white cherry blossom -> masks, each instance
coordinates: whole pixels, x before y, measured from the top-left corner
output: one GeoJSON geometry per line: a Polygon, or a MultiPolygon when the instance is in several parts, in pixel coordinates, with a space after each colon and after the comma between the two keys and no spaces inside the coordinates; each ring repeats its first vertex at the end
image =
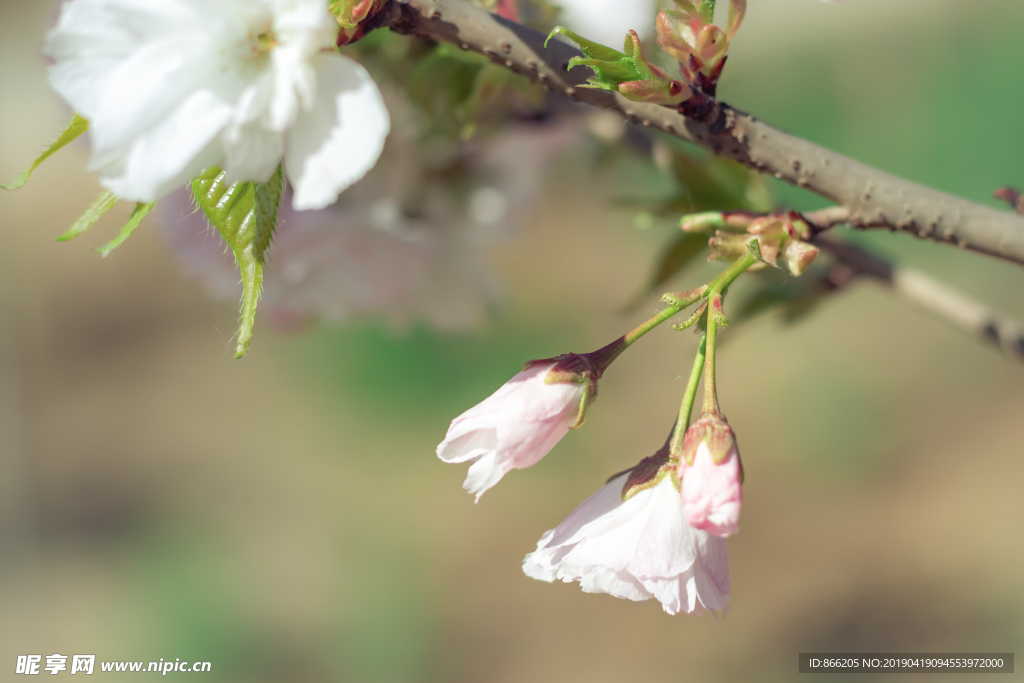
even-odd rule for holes
{"type": "Polygon", "coordinates": [[[584,592],[607,594],[636,601],[657,599],[669,615],[681,612],[698,614],[727,608],[730,590],[727,545],[724,539],[690,527],[684,518],[681,497],[670,476],[663,477],[659,483],[622,500],[622,489],[629,475],[623,473],[584,501],[559,525],[542,536],[535,551],[524,558],[524,573],[533,578],[550,582],[559,579],[565,582],[578,581],[584,592]]]}
{"type": "Polygon", "coordinates": [[[297,209],[323,208],[336,200],[340,192],[364,175],[376,162],[390,128],[389,115],[377,87],[364,68],[333,49],[337,28],[324,0],[71,0],[64,5],[56,27],[49,35],[46,52],[54,61],[50,71],[50,83],[77,113],[89,120],[93,148],[90,169],[98,172],[103,185],[123,199],[145,202],[157,200],[213,164],[227,170],[229,181],[266,181],[281,162],[294,190],[293,206],[297,209]]]}

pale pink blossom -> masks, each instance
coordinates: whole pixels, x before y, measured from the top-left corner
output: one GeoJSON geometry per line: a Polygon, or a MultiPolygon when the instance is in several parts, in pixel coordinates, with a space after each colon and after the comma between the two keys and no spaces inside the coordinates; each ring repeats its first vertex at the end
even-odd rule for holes
{"type": "Polygon", "coordinates": [[[578,419],[586,385],[575,382],[546,382],[548,372],[556,365],[553,361],[533,365],[516,375],[485,400],[453,420],[444,439],[437,448],[438,457],[448,463],[472,462],[463,487],[479,499],[483,492],[494,486],[509,470],[526,468],[538,462],[563,438],[578,419]]]}
{"type": "Polygon", "coordinates": [[[683,508],[686,520],[690,526],[724,538],[739,532],[738,524],[742,502],[740,457],[734,443],[723,460],[716,464],[706,443],[702,442],[698,445],[692,466],[681,462],[680,471],[682,486],[683,508]]]}
{"type": "Polygon", "coordinates": [[[549,582],[559,579],[565,582],[578,581],[584,592],[607,594],[636,601],[657,599],[668,614],[687,613],[701,614],[706,610],[721,610],[727,606],[729,595],[728,548],[725,540],[690,527],[683,516],[680,494],[670,476],[663,476],[655,486],[638,491],[624,501],[621,495],[628,476],[624,474],[611,481],[582,503],[559,525],[542,536],[535,551],[524,558],[523,570],[529,577],[549,582]]]}

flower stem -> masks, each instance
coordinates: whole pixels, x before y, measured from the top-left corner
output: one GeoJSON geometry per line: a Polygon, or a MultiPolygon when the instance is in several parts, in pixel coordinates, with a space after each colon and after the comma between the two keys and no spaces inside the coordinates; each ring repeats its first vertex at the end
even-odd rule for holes
{"type": "Polygon", "coordinates": [[[705,370],[706,370],[704,383],[705,387],[703,401],[703,412],[719,412],[719,405],[717,397],[715,370],[715,351],[717,324],[709,310],[707,325],[707,331],[705,335],[706,343],[705,370]]]}
{"type": "Polygon", "coordinates": [[[679,457],[682,452],[683,440],[690,423],[693,405],[700,378],[704,368],[707,338],[706,332],[701,339],[687,386],[673,433],[671,437],[670,452],[672,456],[679,457]]]}
{"type": "Polygon", "coordinates": [[[659,325],[683,310],[684,306],[677,304],[667,307],[651,318],[635,328],[623,336],[621,344],[623,350],[647,333],[659,325]]]}
{"type": "Polygon", "coordinates": [[[721,312],[720,301],[728,287],[744,272],[754,264],[757,260],[753,254],[748,252],[731,266],[720,274],[709,284],[706,295],[711,303],[708,308],[706,333],[703,412],[720,412],[716,384],[716,346],[717,328],[719,324],[728,324],[721,312]],[[718,296],[719,304],[716,311],[715,300],[718,296]]]}
{"type": "Polygon", "coordinates": [[[666,294],[662,301],[671,302],[669,306],[618,339],[596,351],[586,354],[594,364],[598,373],[602,373],[621,353],[647,333],[701,299],[712,301],[712,294],[721,294],[739,275],[756,262],[752,254],[748,253],[714,278],[709,284],[694,290],[677,294],[666,294]]]}
{"type": "Polygon", "coordinates": [[[708,284],[707,290],[704,294],[704,298],[711,300],[714,294],[722,294],[740,275],[757,262],[753,254],[748,252],[742,257],[733,263],[730,267],[723,271],[708,284]]]}

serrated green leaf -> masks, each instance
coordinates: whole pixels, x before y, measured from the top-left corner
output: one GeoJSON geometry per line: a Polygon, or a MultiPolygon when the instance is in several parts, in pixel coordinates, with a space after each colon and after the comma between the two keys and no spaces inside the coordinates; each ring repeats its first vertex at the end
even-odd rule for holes
{"type": "Polygon", "coordinates": [[[108,191],[100,195],[88,209],[81,215],[67,232],[56,238],[56,241],[61,242],[70,240],[82,234],[91,227],[108,211],[115,205],[118,199],[114,194],[108,191]]]}
{"type": "Polygon", "coordinates": [[[713,22],[716,2],[715,0],[705,0],[698,6],[698,11],[705,23],[710,24],[713,22]]]}
{"type": "Polygon", "coordinates": [[[94,250],[100,252],[101,256],[106,257],[114,250],[130,237],[156,203],[137,203],[136,206],[128,220],[116,237],[105,245],[94,250]]]}
{"type": "Polygon", "coordinates": [[[265,265],[265,257],[276,229],[280,202],[284,186],[283,172],[280,165],[267,183],[260,183],[255,185],[256,210],[255,217],[254,254],[257,260],[261,265],[265,265]]]}
{"type": "Polygon", "coordinates": [[[568,38],[578,45],[580,49],[586,57],[606,61],[617,61],[622,59],[626,59],[626,55],[614,49],[586,38],[562,26],[556,26],[549,34],[545,41],[545,46],[556,34],[560,34],[568,38]]]}
{"type": "Polygon", "coordinates": [[[33,173],[44,161],[78,137],[88,129],[88,121],[80,116],[75,114],[67,128],[61,134],[32,164],[29,168],[21,173],[11,185],[0,185],[3,190],[16,190],[25,185],[33,173]]]}
{"type": "Polygon", "coordinates": [[[235,357],[242,358],[246,353],[251,342],[257,304],[262,288],[264,259],[275,227],[283,183],[280,166],[268,183],[239,182],[229,186],[225,183],[226,175],[219,167],[209,167],[192,182],[193,195],[209,221],[219,232],[231,250],[239,267],[243,290],[240,321],[235,357]]]}

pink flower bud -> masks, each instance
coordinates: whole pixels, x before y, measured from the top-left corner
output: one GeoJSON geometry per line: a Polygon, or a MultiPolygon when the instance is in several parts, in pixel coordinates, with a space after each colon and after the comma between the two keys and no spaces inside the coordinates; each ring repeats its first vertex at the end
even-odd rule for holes
{"type": "Polygon", "coordinates": [[[683,512],[690,526],[724,538],[739,532],[738,522],[742,503],[741,485],[743,476],[739,454],[734,435],[723,415],[716,413],[705,413],[695,424],[688,429],[684,439],[683,457],[679,464],[678,475],[682,483],[683,512]]]}
{"type": "Polygon", "coordinates": [[[592,393],[590,376],[585,373],[575,377],[564,371],[550,372],[559,364],[553,359],[531,365],[516,375],[489,397],[452,421],[445,438],[437,448],[438,457],[448,463],[473,462],[463,486],[479,500],[482,493],[492,487],[510,470],[529,467],[544,457],[580,419],[581,405],[592,393]]]}

